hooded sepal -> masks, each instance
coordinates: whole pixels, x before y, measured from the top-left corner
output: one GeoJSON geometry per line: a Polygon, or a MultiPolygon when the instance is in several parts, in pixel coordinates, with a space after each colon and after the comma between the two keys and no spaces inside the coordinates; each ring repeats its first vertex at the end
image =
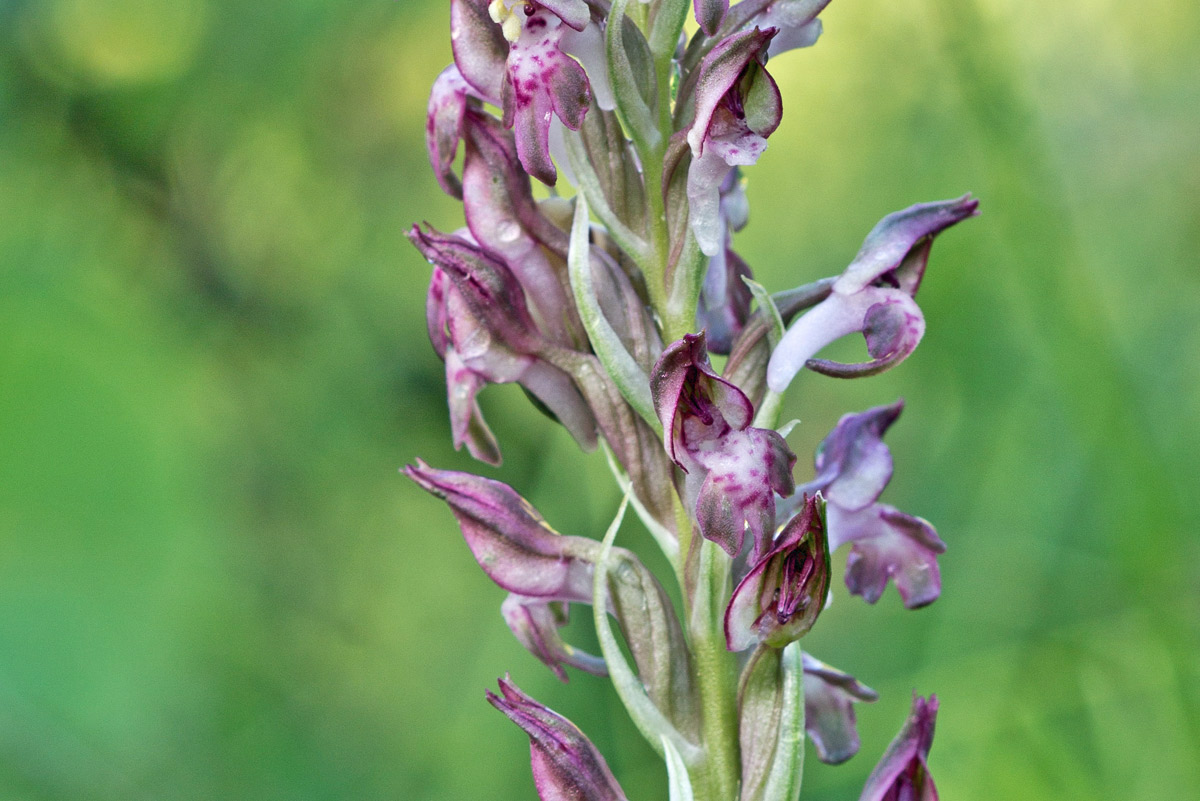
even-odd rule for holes
{"type": "Polygon", "coordinates": [[[651,374],[651,388],[657,414],[664,427],[664,442],[668,456],[687,473],[689,503],[693,501],[700,534],[718,544],[733,557],[741,551],[747,524],[754,537],[754,554],[758,554],[775,529],[775,505],[773,493],[786,496],[795,488],[791,473],[796,459],[781,436],[775,431],[750,427],[754,409],[742,391],[716,374],[711,368],[706,349],[706,338],[704,334],[689,334],[666,349],[651,374]]]}
{"type": "Polygon", "coordinates": [[[967,195],[957,199],[917,205],[885,217],[869,234],[855,259],[837,280],[829,297],[795,321],[772,354],[767,373],[768,384],[773,391],[782,393],[802,366],[835,377],[860,377],[878,374],[902,362],[918,345],[926,328],[922,313],[913,298],[923,277],[933,238],[948,227],[977,213],[978,202],[967,195]],[[848,365],[814,358],[819,351],[835,340],[855,332],[863,332],[872,361],[848,365]]]}
{"type": "Polygon", "coordinates": [[[805,727],[821,761],[827,764],[841,764],[855,755],[860,747],[853,704],[857,702],[875,702],[879,697],[875,691],[857,681],[853,676],[833,668],[805,653],[803,657],[804,673],[805,727]]]}
{"type": "Polygon", "coordinates": [[[473,316],[487,328],[489,334],[506,347],[518,353],[532,355],[541,350],[544,341],[529,312],[523,288],[510,268],[494,254],[462,236],[442,234],[431,228],[424,230],[414,225],[408,234],[410,240],[430,263],[445,273],[469,308],[473,316]]]}
{"type": "Polygon", "coordinates": [[[773,547],[764,554],[734,590],[725,614],[725,632],[727,648],[732,651],[741,651],[760,643],[779,649],[803,636],[811,629],[828,598],[830,579],[830,559],[825,523],[825,503],[819,494],[806,500],[802,511],[790,520],[775,539],[773,547]]]}
{"type": "Polygon", "coordinates": [[[566,603],[545,601],[510,593],[500,607],[502,615],[517,640],[532,654],[550,668],[561,681],[568,682],[568,677],[564,667],[568,665],[598,676],[607,676],[604,659],[579,650],[564,641],[558,630],[568,622],[569,608],[566,603]]]}
{"type": "Polygon", "coordinates": [[[537,702],[518,688],[507,677],[499,681],[500,695],[488,691],[486,700],[524,730],[530,740],[531,765],[536,788],[541,801],[626,801],[626,797],[601,754],[586,736],[570,721],[537,702]]]}
{"type": "Polygon", "coordinates": [[[927,700],[914,694],[912,711],[903,728],[890,745],[866,782],[860,801],[937,801],[938,794],[926,762],[933,738],[938,702],[934,694],[927,700]]]}

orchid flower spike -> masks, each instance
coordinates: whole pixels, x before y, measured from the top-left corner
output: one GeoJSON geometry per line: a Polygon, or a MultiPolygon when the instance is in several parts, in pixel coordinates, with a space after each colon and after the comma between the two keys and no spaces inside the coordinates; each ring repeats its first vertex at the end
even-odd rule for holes
{"type": "Polygon", "coordinates": [[[931,695],[927,700],[914,694],[912,711],[902,730],[890,745],[866,782],[860,801],[937,801],[938,793],[928,769],[927,760],[932,743],[938,705],[937,696],[931,695]]]}
{"type": "Polygon", "coordinates": [[[782,393],[802,367],[836,377],[857,377],[878,374],[902,362],[918,345],[926,328],[924,318],[914,299],[925,271],[933,239],[939,232],[977,213],[978,202],[966,195],[957,199],[916,205],[885,217],[867,236],[859,253],[835,283],[831,295],[794,322],[774,350],[767,368],[767,383],[772,391],[782,393]],[[812,358],[826,345],[853,332],[863,332],[872,361],[850,365],[812,358]]]}
{"type": "Polygon", "coordinates": [[[603,757],[587,737],[569,720],[539,703],[522,692],[507,676],[499,681],[500,693],[487,692],[487,700],[529,735],[532,771],[540,801],[628,801],[603,757]]]}

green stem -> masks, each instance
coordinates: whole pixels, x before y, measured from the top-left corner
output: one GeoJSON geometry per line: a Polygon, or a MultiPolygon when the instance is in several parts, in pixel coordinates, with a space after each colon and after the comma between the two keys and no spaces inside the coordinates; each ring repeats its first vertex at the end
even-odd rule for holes
{"type": "Polygon", "coordinates": [[[696,801],[732,801],[736,796],[740,770],[736,708],[736,685],[733,659],[726,649],[723,628],[723,603],[727,593],[731,561],[713,542],[705,540],[701,544],[696,589],[689,617],[693,662],[700,694],[704,748],[704,764],[696,790],[696,801]]]}

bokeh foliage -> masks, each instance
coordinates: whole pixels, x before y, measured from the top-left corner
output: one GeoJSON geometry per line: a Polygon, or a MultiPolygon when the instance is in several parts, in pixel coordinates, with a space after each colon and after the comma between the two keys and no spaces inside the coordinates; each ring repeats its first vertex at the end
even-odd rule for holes
{"type": "MultiPolygon", "coordinates": [[[[427,86],[449,58],[446,3],[439,0],[0,0],[0,797],[7,799],[531,799],[524,737],[483,702],[483,689],[504,671],[593,736],[634,799],[662,798],[663,776],[603,681],[579,674],[564,688],[511,639],[497,613],[502,594],[477,571],[446,510],[395,472],[419,455],[438,466],[476,469],[450,450],[441,369],[424,336],[423,295],[429,271],[402,235],[418,219],[452,230],[461,221],[428,172],[421,139],[427,86]]],[[[889,436],[898,470],[886,500],[935,521],[947,543],[944,596],[930,609],[906,614],[891,592],[873,609],[839,591],[809,641],[816,654],[881,690],[884,700],[859,712],[864,753],[839,769],[811,763],[807,799],[852,799],[902,719],[913,687],[944,701],[932,762],[944,798],[1173,799],[1200,797],[1200,271],[1200,60],[1200,9],[1184,2],[925,0],[870,4],[836,0],[820,45],[771,64],[785,94],[785,122],[750,179],[752,222],[737,244],[764,284],[779,289],[841,270],[878,217],[914,202],[976,191],[985,214],[940,239],[920,298],[930,325],[925,343],[900,369],[867,383],[800,377],[786,410],[803,420],[790,441],[806,455],[842,412],[905,397],[909,407],[889,436]]],[[[600,534],[617,498],[598,456],[583,457],[511,387],[495,387],[482,400],[506,452],[503,476],[566,532],[600,534]]]]}

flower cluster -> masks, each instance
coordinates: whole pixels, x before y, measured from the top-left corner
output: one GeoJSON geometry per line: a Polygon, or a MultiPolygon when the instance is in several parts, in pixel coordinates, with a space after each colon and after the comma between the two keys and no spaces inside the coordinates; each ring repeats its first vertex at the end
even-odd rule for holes
{"type": "MultiPolygon", "coordinates": [[[[833,551],[848,545],[844,582],[851,593],[875,604],[891,580],[907,608],[925,607],[940,595],[939,556],[946,548],[930,523],[878,500],[893,474],[893,457],[881,438],[902,412],[900,402],[841,417],[815,454],[813,479],[796,486],[794,454],[778,419],[782,397],[801,370],[847,379],[873,375],[901,364],[922,339],[926,321],[915,299],[937,234],[978,212],[971,196],[912,206],[881,219],[843,273],[770,295],[732,245],[749,216],[742,170],[756,164],[782,120],[782,96],[768,69],[772,58],[818,41],[824,0],[497,0],[451,0],[450,20],[454,62],[435,79],[428,106],[427,151],[439,186],[463,203],[465,227],[449,233],[414,225],[409,238],[433,268],[427,300],[428,336],[445,366],[452,443],[488,465],[501,464],[500,445],[485,421],[477,395],[489,384],[516,383],[587,452],[602,444],[625,500],[604,538],[559,534],[512,488],[493,479],[416,463],[405,471],[419,486],[447,502],[483,572],[508,593],[500,608],[517,641],[565,682],[571,668],[611,679],[636,725],[667,764],[672,801],[795,801],[806,737],[824,762],[843,763],[859,751],[854,705],[878,698],[874,691],[799,647],[831,598],[833,551]],[[631,505],[672,565],[683,609],[635,553],[612,545],[626,507],[631,505]],[[582,652],[561,635],[573,604],[591,611],[602,653],[582,652]],[[862,332],[870,360],[844,365],[818,357],[826,344],[862,332]],[[684,33],[690,15],[700,29],[684,33]]],[[[527,733],[540,798],[626,799],[598,750],[576,726],[522,692],[506,677],[487,699],[527,733]]],[[[862,799],[937,799],[926,764],[938,701],[915,697],[912,716],[866,783],[862,799]]]]}

